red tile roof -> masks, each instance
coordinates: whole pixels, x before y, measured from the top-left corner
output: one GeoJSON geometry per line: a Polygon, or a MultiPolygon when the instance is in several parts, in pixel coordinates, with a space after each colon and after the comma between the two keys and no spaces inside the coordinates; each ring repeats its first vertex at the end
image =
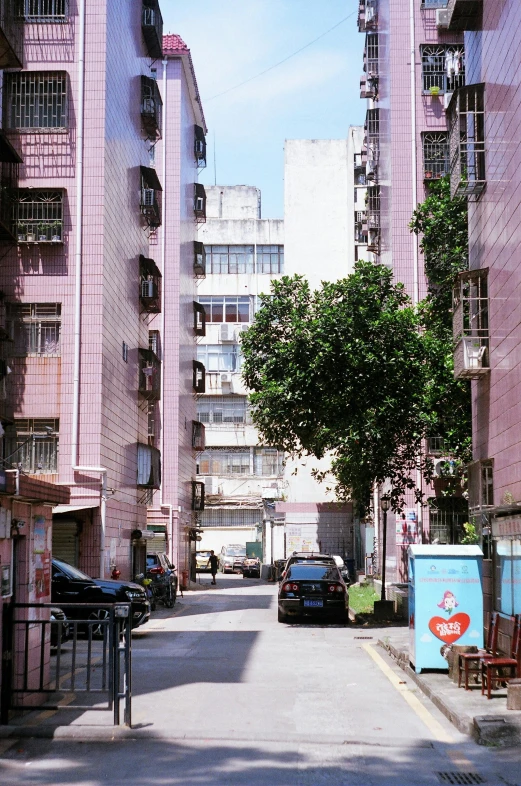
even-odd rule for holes
{"type": "Polygon", "coordinates": [[[186,54],[190,54],[190,51],[183,40],[179,35],[175,34],[168,34],[163,36],[163,52],[166,53],[186,54]]]}

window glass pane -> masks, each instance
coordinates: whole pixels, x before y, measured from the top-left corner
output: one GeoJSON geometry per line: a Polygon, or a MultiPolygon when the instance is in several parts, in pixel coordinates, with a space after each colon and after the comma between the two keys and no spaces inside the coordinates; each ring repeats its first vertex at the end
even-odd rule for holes
{"type": "Polygon", "coordinates": [[[249,302],[239,302],[238,307],[238,322],[245,322],[245,323],[249,322],[249,313],[250,311],[249,302]]]}
{"type": "Polygon", "coordinates": [[[235,323],[238,321],[237,316],[237,303],[231,303],[227,302],[225,306],[225,321],[231,323],[235,323]]]}
{"type": "Polygon", "coordinates": [[[223,313],[223,302],[212,302],[211,311],[211,315],[210,322],[224,322],[223,313]]]}

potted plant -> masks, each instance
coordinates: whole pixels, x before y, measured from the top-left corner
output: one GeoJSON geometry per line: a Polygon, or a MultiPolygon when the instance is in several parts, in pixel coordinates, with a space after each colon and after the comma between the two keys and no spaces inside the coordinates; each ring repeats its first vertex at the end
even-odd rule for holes
{"type": "Polygon", "coordinates": [[[42,222],[38,224],[38,238],[40,242],[44,242],[48,240],[48,236],[47,233],[50,227],[48,222],[42,222]]]}
{"type": "Polygon", "coordinates": [[[17,233],[18,241],[20,242],[24,242],[26,241],[27,229],[26,225],[18,221],[17,226],[17,233]]]}
{"type": "Polygon", "coordinates": [[[49,226],[52,232],[51,241],[55,243],[61,242],[62,239],[61,234],[62,224],[58,221],[54,221],[49,226]]]}
{"type": "Polygon", "coordinates": [[[429,90],[430,93],[432,97],[438,97],[440,93],[440,87],[436,85],[432,85],[429,90]]]}
{"type": "Polygon", "coordinates": [[[36,234],[33,227],[30,228],[29,227],[27,233],[26,238],[27,242],[36,242],[36,234]]]}

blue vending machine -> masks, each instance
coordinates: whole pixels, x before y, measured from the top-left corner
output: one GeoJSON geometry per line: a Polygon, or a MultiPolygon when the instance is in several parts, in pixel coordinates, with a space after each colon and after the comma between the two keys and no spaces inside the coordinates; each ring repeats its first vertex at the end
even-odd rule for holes
{"type": "Polygon", "coordinates": [[[438,545],[411,545],[408,550],[409,558],[409,651],[410,661],[418,674],[423,669],[448,669],[448,663],[441,653],[442,646],[449,644],[468,645],[483,647],[483,608],[482,551],[478,546],[438,545]]]}

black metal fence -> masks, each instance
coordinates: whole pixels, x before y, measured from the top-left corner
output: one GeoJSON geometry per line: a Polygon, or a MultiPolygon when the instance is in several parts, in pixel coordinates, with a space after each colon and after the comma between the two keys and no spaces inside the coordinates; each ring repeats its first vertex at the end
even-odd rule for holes
{"type": "Polygon", "coordinates": [[[13,603],[4,605],[3,620],[1,723],[8,723],[11,710],[95,711],[112,712],[114,725],[131,725],[131,607],[128,603],[96,605],[94,620],[90,604],[60,604],[62,616],[53,604],[40,604],[13,603]]]}

